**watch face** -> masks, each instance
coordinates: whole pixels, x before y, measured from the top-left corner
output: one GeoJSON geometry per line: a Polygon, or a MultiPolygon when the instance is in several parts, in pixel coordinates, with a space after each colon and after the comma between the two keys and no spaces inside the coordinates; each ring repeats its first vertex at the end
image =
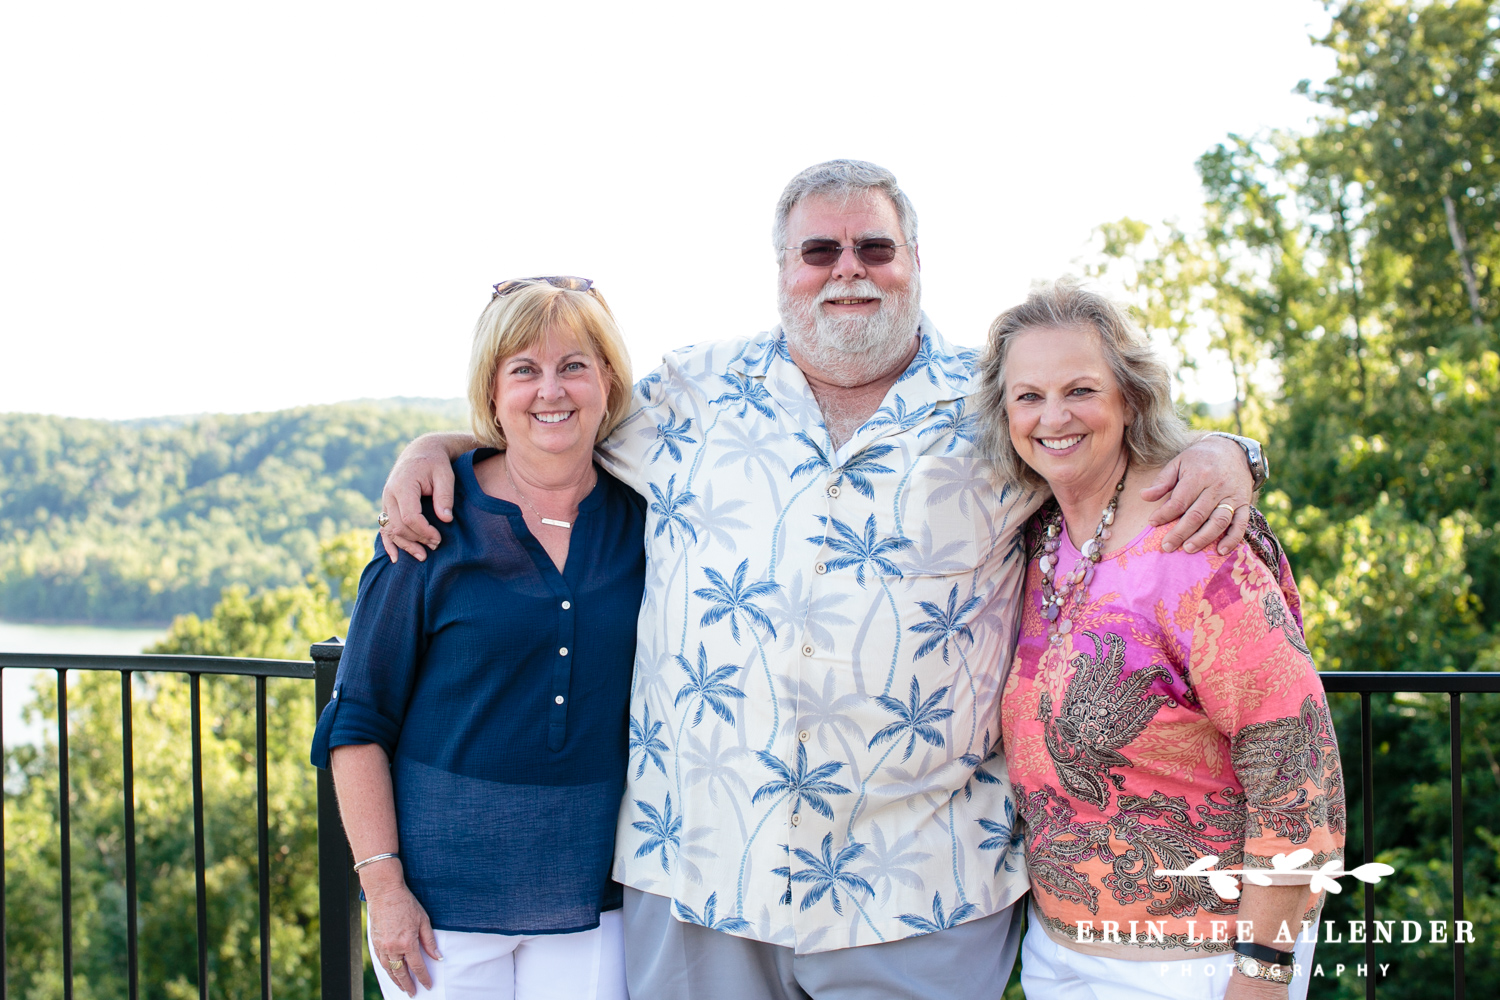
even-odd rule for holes
{"type": "Polygon", "coordinates": [[[1259,976],[1261,972],[1261,968],[1260,964],[1256,959],[1247,957],[1242,957],[1241,970],[1248,976],[1253,978],[1259,976]]]}

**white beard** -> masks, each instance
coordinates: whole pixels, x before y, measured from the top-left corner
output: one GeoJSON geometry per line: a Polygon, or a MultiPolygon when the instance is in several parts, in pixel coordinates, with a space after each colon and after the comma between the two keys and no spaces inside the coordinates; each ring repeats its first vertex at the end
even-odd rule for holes
{"type": "Polygon", "coordinates": [[[846,387],[862,385],[889,374],[910,352],[920,321],[920,284],[918,274],[914,272],[904,292],[885,294],[868,278],[848,283],[828,283],[816,295],[794,299],[783,283],[779,288],[778,306],[783,328],[791,347],[822,381],[846,387]],[[880,309],[871,316],[829,316],[818,307],[825,301],[837,298],[880,298],[880,309]]]}

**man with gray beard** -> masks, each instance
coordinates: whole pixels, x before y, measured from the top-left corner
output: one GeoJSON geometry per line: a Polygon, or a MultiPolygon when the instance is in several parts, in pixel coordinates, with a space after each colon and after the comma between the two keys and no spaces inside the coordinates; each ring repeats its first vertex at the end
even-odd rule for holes
{"type": "MultiPolygon", "coordinates": [[[[631,761],[617,835],[614,877],[625,885],[627,964],[631,995],[642,998],[769,998],[999,997],[1008,979],[1020,937],[1015,904],[1029,888],[1004,760],[995,746],[1001,681],[1015,644],[1024,561],[1020,530],[1043,497],[990,479],[973,449],[973,352],[950,346],[920,309],[916,214],[890,172],[867,162],[839,160],[813,166],[790,181],[777,206],[773,239],[780,262],[778,329],[673,352],[637,386],[638,405],[599,447],[599,462],[646,497],[648,565],[628,723],[631,761]]],[[[1168,466],[1153,493],[1172,496],[1159,518],[1181,518],[1173,543],[1235,545],[1245,522],[1215,507],[1248,505],[1253,480],[1238,445],[1203,441],[1168,466]]],[[[474,446],[463,435],[429,435],[408,446],[387,483],[385,545],[422,557],[440,538],[420,514],[420,493],[432,493],[440,518],[452,504],[449,458],[474,446]]]]}

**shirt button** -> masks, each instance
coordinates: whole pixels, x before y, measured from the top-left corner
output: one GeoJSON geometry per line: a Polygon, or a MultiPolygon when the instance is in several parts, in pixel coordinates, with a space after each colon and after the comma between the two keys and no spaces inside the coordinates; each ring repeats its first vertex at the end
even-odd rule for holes
{"type": "Polygon", "coordinates": [[[336,699],[339,694],[338,690],[334,690],[331,695],[331,699],[336,699]]]}
{"type": "Polygon", "coordinates": [[[571,607],[571,602],[566,600],[561,603],[561,608],[564,610],[569,610],[571,607]]]}
{"type": "Polygon", "coordinates": [[[567,656],[569,652],[568,647],[561,647],[559,651],[559,655],[563,656],[567,656]]]}
{"type": "Polygon", "coordinates": [[[800,825],[800,814],[794,813],[791,817],[790,821],[792,826],[796,826],[800,825]]]}
{"type": "Polygon", "coordinates": [[[804,656],[812,656],[815,651],[814,647],[810,644],[805,644],[802,648],[802,652],[804,656]]]}
{"type": "Polygon", "coordinates": [[[555,697],[555,702],[558,706],[564,704],[565,700],[564,696],[560,695],[555,697]]]}
{"type": "Polygon", "coordinates": [[[810,738],[810,733],[806,730],[802,730],[798,735],[798,739],[802,742],[807,742],[810,738]]]}
{"type": "Polygon", "coordinates": [[[822,562],[815,563],[815,572],[820,575],[825,574],[827,570],[826,564],[822,562]]]}
{"type": "Polygon", "coordinates": [[[828,496],[835,499],[839,497],[841,491],[839,485],[830,485],[827,491],[828,496]]]}

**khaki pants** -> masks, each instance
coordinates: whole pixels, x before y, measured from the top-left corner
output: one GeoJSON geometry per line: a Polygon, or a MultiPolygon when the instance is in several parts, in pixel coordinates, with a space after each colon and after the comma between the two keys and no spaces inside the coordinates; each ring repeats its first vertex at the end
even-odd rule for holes
{"type": "Polygon", "coordinates": [[[763,943],[679,921],[671,913],[671,899],[626,887],[624,901],[628,981],[632,1000],[946,1000],[999,1000],[1007,984],[1020,942],[1019,903],[997,913],[924,936],[798,956],[788,947],[763,943]]]}

